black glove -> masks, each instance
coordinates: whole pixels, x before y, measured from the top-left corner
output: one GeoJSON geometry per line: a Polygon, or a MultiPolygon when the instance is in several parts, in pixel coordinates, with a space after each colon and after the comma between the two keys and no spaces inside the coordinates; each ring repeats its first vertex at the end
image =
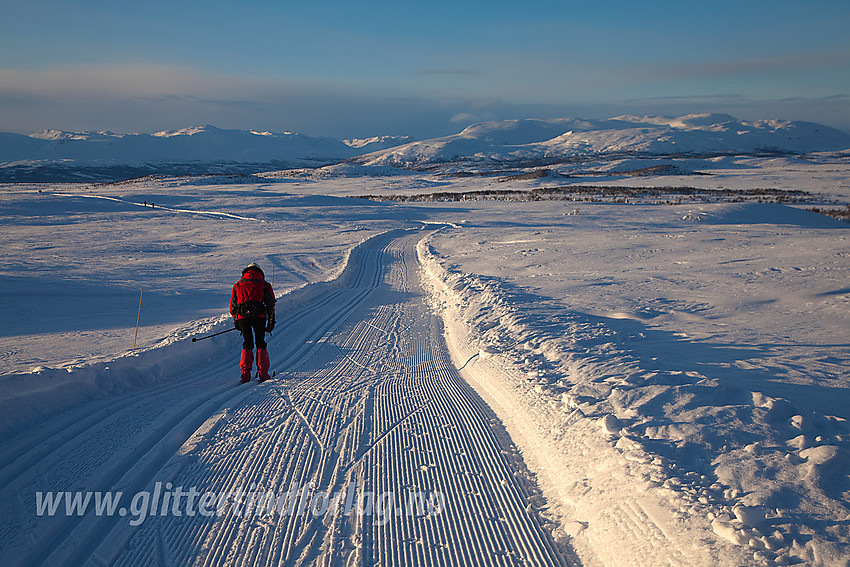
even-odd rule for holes
{"type": "Polygon", "coordinates": [[[270,333],[274,328],[275,326],[275,319],[273,315],[269,317],[268,316],[265,331],[270,333]]]}

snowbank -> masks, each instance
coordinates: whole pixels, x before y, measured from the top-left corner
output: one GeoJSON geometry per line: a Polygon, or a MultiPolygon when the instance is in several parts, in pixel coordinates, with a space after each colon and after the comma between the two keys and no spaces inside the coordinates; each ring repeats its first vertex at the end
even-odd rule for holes
{"type": "Polygon", "coordinates": [[[191,372],[201,362],[214,357],[222,352],[224,339],[217,337],[193,344],[188,338],[225,330],[230,322],[230,315],[225,315],[191,323],[177,329],[155,345],[127,352],[109,361],[87,362],[54,368],[40,366],[28,372],[4,375],[0,381],[0,439],[11,439],[16,431],[37,426],[40,421],[65,408],[109,396],[124,394],[134,389],[159,384],[185,373],[191,372]]]}
{"type": "Polygon", "coordinates": [[[742,389],[718,376],[650,368],[633,354],[604,319],[566,310],[493,278],[461,273],[424,240],[417,249],[435,306],[444,319],[446,339],[458,368],[500,417],[538,479],[562,531],[587,565],[783,565],[787,564],[846,565],[850,547],[840,520],[846,518],[850,431],[845,420],[800,409],[792,401],[742,389]]]}

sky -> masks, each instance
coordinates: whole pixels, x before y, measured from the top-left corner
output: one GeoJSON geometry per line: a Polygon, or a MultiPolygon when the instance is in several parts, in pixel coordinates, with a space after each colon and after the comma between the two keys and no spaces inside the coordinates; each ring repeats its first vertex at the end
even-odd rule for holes
{"type": "Polygon", "coordinates": [[[0,0],[0,131],[28,134],[43,129],[149,132],[200,125],[349,138],[396,134],[425,138],[455,133],[474,122],[497,119],[574,117],[603,118],[624,114],[666,114],[724,112],[745,120],[766,119],[808,120],[850,131],[850,3],[845,0],[642,1],[456,0],[405,1],[169,0],[63,0],[0,0]]]}

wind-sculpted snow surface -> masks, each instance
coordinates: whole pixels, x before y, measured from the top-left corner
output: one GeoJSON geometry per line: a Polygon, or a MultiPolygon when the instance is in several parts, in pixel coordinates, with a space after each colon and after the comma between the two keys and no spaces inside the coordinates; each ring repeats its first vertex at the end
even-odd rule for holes
{"type": "Polygon", "coordinates": [[[276,377],[264,384],[236,384],[232,352],[211,353],[192,358],[196,364],[130,396],[111,396],[58,413],[4,444],[0,484],[0,563],[7,565],[363,565],[568,565],[570,550],[555,536],[538,509],[541,499],[522,460],[493,413],[467,385],[450,362],[439,324],[420,293],[414,247],[422,231],[395,231],[372,238],[354,250],[342,275],[332,282],[309,285],[279,303],[278,331],[268,344],[276,377]]]}
{"type": "MultiPolygon", "coordinates": [[[[587,564],[621,565],[845,565],[850,555],[850,541],[846,529],[850,431],[845,420],[748,387],[716,362],[713,374],[704,374],[688,364],[671,368],[686,345],[668,341],[637,323],[612,326],[615,319],[593,316],[505,283],[496,277],[467,273],[423,240],[417,250],[432,288],[434,305],[446,322],[446,337],[456,365],[500,417],[540,483],[560,527],[587,564]],[[633,348],[642,342],[652,342],[655,357],[648,361],[633,348]]],[[[439,237],[442,247],[461,232],[453,231],[439,237]]],[[[479,234],[472,237],[482,251],[490,245],[479,234]]]]}

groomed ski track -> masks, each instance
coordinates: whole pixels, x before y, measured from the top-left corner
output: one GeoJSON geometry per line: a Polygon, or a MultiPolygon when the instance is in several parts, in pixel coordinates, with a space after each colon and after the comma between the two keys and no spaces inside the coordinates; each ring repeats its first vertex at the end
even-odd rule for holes
{"type": "Polygon", "coordinates": [[[173,376],[173,381],[62,413],[5,447],[0,475],[0,505],[7,510],[0,528],[0,564],[30,566],[118,565],[124,567],[174,565],[571,565],[570,550],[553,540],[536,508],[540,501],[520,457],[493,413],[460,377],[446,350],[440,320],[431,312],[421,292],[415,246],[426,232],[397,230],[372,238],[354,250],[339,285],[316,286],[303,303],[278,311],[278,327],[268,345],[276,378],[266,383],[237,384],[238,341],[234,338],[230,350],[200,365],[192,376],[173,376]],[[135,527],[129,513],[70,515],[37,516],[34,499],[35,492],[93,491],[123,493],[122,509],[136,493],[155,493],[158,486],[165,491],[242,495],[240,512],[231,505],[219,515],[179,513],[163,502],[135,527]],[[298,494],[287,502],[289,509],[263,513],[261,495],[280,496],[298,494]],[[13,520],[27,517],[25,526],[13,520]]]}

